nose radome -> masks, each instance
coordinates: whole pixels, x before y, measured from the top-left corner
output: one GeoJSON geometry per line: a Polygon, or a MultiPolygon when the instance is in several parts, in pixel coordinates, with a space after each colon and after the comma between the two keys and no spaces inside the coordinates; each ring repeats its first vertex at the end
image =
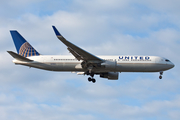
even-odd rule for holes
{"type": "Polygon", "coordinates": [[[170,69],[174,67],[175,66],[172,62],[169,64],[170,68],[170,69]]]}
{"type": "Polygon", "coordinates": [[[172,62],[172,68],[175,66],[172,62]]]}

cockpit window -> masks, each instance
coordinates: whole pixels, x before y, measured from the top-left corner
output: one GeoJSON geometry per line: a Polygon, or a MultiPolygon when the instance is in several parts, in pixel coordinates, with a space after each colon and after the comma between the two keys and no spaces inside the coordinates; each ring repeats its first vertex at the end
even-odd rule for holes
{"type": "Polygon", "coordinates": [[[170,62],[170,60],[166,59],[165,60],[166,62],[170,62]]]}

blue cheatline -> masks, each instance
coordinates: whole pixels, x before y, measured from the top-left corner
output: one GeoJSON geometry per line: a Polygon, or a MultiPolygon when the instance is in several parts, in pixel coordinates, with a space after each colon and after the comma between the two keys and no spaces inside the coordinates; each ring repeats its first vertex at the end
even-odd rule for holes
{"type": "Polygon", "coordinates": [[[37,56],[40,55],[26,40],[16,31],[10,31],[12,37],[16,48],[18,54],[25,57],[33,56],[37,56]]]}

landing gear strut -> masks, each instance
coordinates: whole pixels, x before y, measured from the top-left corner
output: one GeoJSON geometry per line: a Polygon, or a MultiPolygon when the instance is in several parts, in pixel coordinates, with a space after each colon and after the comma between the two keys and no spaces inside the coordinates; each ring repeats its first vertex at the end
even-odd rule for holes
{"type": "Polygon", "coordinates": [[[161,70],[160,74],[159,79],[162,79],[163,72],[161,70]]]}
{"type": "Polygon", "coordinates": [[[88,81],[91,82],[91,80],[94,84],[96,81],[93,77],[94,77],[94,73],[92,71],[93,67],[91,65],[88,69],[87,74],[88,75],[92,76],[88,78],[88,81]]]}

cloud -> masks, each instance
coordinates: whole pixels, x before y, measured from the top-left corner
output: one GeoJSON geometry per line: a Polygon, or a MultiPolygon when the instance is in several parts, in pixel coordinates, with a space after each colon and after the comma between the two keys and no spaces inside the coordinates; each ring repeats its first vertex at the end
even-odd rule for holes
{"type": "Polygon", "coordinates": [[[98,12],[105,12],[103,11],[109,12],[117,10],[123,9],[129,6],[129,0],[125,1],[121,0],[114,0],[110,1],[106,0],[102,1],[104,0],[94,0],[90,1],[76,0],[75,4],[79,6],[80,8],[81,10],[81,8],[86,10],[86,12],[91,12],[89,13],[97,11],[98,12]]]}
{"type": "Polygon", "coordinates": [[[154,9],[160,12],[165,12],[163,13],[167,12],[165,13],[178,12],[176,11],[180,10],[178,6],[178,5],[180,2],[178,0],[166,1],[158,0],[160,1],[150,0],[145,1],[139,0],[138,1],[140,2],[138,3],[144,4],[151,8],[152,9],[154,9]]]}

